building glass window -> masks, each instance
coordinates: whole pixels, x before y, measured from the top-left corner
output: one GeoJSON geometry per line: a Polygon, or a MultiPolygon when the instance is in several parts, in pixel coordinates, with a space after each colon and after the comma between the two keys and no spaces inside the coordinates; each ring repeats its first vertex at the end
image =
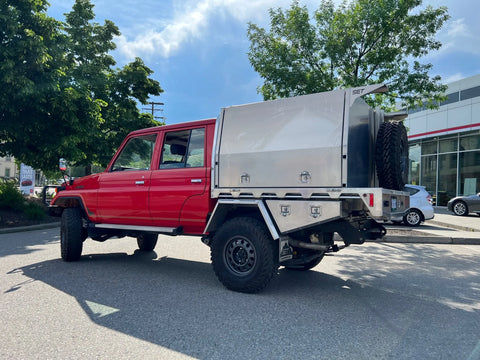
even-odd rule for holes
{"type": "Polygon", "coordinates": [[[6,178],[10,178],[10,168],[5,168],[5,176],[6,178]]]}
{"type": "Polygon", "coordinates": [[[460,93],[460,101],[465,100],[480,96],[480,86],[476,86],[478,87],[475,87],[463,90],[460,93]]]}
{"type": "Polygon", "coordinates": [[[480,136],[477,132],[477,134],[465,136],[460,138],[460,151],[480,149],[480,136]]]}
{"type": "Polygon", "coordinates": [[[480,178],[480,151],[475,151],[471,152],[463,152],[459,154],[459,195],[471,195],[480,192],[480,178]]]}
{"type": "Polygon", "coordinates": [[[439,155],[438,178],[437,201],[436,205],[442,206],[446,206],[448,200],[456,196],[457,186],[457,153],[453,153],[449,154],[443,154],[439,155]]]}
{"type": "Polygon", "coordinates": [[[422,155],[436,154],[437,152],[437,141],[436,139],[433,141],[429,141],[422,143],[422,155]]]}
{"type": "Polygon", "coordinates": [[[409,147],[409,183],[412,184],[416,185],[420,184],[420,168],[421,152],[421,148],[420,144],[416,143],[418,144],[414,144],[409,147]]]}
{"type": "Polygon", "coordinates": [[[440,105],[441,106],[451,104],[459,101],[459,93],[458,91],[450,94],[447,94],[447,99],[441,102],[440,105]]]}
{"type": "Polygon", "coordinates": [[[422,156],[421,171],[421,185],[425,186],[429,192],[436,193],[437,177],[437,155],[431,156],[422,156]]]}
{"type": "Polygon", "coordinates": [[[458,139],[456,138],[451,138],[449,139],[443,139],[439,141],[439,152],[441,153],[456,152],[458,148],[458,139]]]}

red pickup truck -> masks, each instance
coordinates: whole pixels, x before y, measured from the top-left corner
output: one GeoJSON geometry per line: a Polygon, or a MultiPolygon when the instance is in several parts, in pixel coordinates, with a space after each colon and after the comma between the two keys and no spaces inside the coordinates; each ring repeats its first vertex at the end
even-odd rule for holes
{"type": "Polygon", "coordinates": [[[305,271],[317,265],[327,252],[334,252],[351,244],[361,244],[367,239],[382,238],[387,230],[374,219],[386,220],[403,213],[408,207],[408,194],[402,191],[408,164],[408,148],[405,129],[400,121],[389,121],[395,116],[372,110],[361,97],[366,94],[386,90],[383,84],[361,88],[342,90],[259,103],[224,108],[216,119],[142,129],[128,134],[104,172],[68,181],[50,203],[51,213],[61,216],[61,256],[67,262],[81,259],[82,243],[88,238],[99,241],[115,237],[130,236],[136,238],[140,250],[153,251],[159,234],[199,236],[210,247],[213,268],[220,281],[229,289],[244,292],[255,292],[265,288],[280,266],[305,271]],[[335,243],[333,233],[338,233],[344,242],[340,245],[335,243]]]}

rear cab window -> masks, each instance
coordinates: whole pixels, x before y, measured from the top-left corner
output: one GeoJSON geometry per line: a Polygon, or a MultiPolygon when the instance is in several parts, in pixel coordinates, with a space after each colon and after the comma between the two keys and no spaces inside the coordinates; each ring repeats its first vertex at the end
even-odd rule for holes
{"type": "Polygon", "coordinates": [[[198,167],[205,167],[205,128],[198,128],[196,129],[176,131],[166,133],[160,161],[159,169],[185,168],[198,167]]]}

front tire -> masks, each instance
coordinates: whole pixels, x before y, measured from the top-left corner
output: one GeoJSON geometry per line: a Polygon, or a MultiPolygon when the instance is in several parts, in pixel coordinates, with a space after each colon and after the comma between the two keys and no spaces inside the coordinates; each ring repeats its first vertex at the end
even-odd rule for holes
{"type": "Polygon", "coordinates": [[[468,207],[466,203],[462,201],[456,201],[453,205],[452,210],[453,208],[453,213],[458,216],[467,216],[469,213],[468,207]]]}
{"type": "Polygon", "coordinates": [[[84,234],[82,227],[82,219],[81,210],[78,208],[67,208],[63,210],[61,221],[60,238],[61,252],[61,256],[64,261],[78,261],[81,256],[83,246],[84,234]]]}
{"type": "Polygon", "coordinates": [[[153,251],[157,243],[158,238],[158,234],[142,234],[137,237],[137,242],[139,250],[148,252],[153,251]]]}
{"type": "Polygon", "coordinates": [[[234,291],[249,293],[254,293],[263,289],[270,281],[278,268],[277,254],[278,248],[274,245],[276,244],[263,223],[256,219],[248,217],[241,217],[232,219],[226,222],[213,237],[211,248],[211,259],[213,268],[216,275],[220,282],[227,288],[234,291]]]}
{"type": "Polygon", "coordinates": [[[419,226],[423,219],[422,215],[420,211],[416,209],[409,209],[405,215],[404,214],[403,220],[404,224],[408,226],[419,226]]]}

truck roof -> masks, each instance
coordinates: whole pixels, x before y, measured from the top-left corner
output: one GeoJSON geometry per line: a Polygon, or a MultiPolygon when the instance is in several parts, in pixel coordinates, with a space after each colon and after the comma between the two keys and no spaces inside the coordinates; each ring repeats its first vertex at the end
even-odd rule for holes
{"type": "Polygon", "coordinates": [[[143,133],[150,132],[153,130],[175,130],[185,128],[189,128],[215,123],[216,119],[214,118],[210,118],[212,119],[208,119],[186,122],[176,124],[166,125],[161,125],[153,127],[140,129],[138,130],[133,131],[128,135],[138,135],[143,133]]]}

